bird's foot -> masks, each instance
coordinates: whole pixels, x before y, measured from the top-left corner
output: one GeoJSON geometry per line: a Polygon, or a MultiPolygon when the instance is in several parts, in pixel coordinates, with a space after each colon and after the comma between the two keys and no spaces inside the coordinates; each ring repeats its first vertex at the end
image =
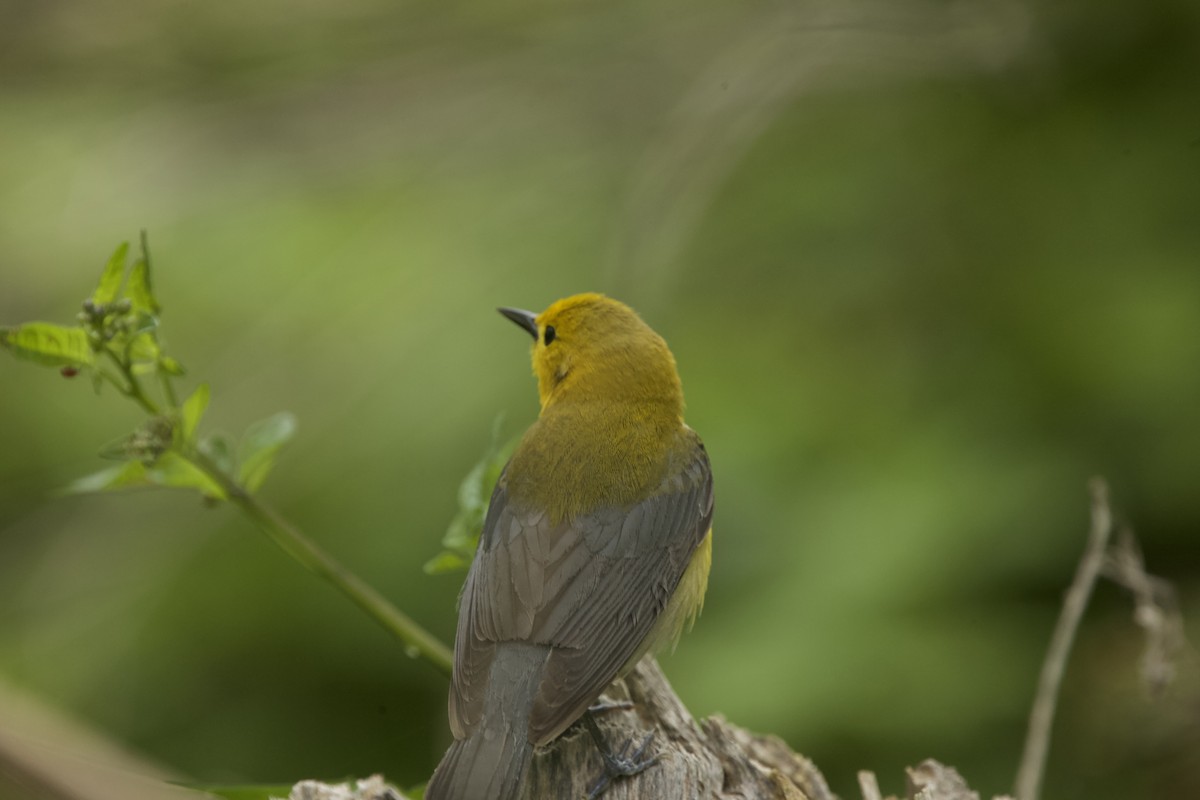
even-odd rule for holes
{"type": "Polygon", "coordinates": [[[635,739],[631,738],[626,741],[619,752],[613,753],[607,747],[596,724],[589,711],[585,716],[586,723],[603,761],[604,771],[591,786],[587,796],[588,800],[596,800],[606,791],[615,779],[636,775],[658,762],[658,755],[644,757],[655,735],[653,730],[645,736],[637,747],[630,751],[635,739]]]}
{"type": "Polygon", "coordinates": [[[587,711],[593,714],[605,713],[611,711],[628,710],[634,708],[634,704],[630,701],[617,701],[601,702],[589,707],[587,711]]]}

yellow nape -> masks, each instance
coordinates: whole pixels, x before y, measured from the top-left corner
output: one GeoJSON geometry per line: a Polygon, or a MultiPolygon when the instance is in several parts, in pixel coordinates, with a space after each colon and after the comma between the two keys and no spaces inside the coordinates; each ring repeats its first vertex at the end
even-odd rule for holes
{"type": "Polygon", "coordinates": [[[536,317],[538,334],[532,352],[533,370],[538,380],[539,396],[543,410],[554,403],[581,398],[610,398],[614,401],[651,404],[666,408],[671,416],[681,416],[683,407],[682,392],[674,359],[664,340],[644,322],[631,307],[598,293],[583,293],[557,301],[536,317]]]}
{"type": "Polygon", "coordinates": [[[683,396],[675,362],[664,340],[625,304],[597,294],[580,294],[558,301],[536,317],[532,360],[541,402],[541,415],[514,453],[508,472],[510,494],[526,505],[542,509],[557,522],[603,507],[624,507],[643,501],[658,487],[671,463],[689,456],[695,443],[682,422],[683,396]]]}

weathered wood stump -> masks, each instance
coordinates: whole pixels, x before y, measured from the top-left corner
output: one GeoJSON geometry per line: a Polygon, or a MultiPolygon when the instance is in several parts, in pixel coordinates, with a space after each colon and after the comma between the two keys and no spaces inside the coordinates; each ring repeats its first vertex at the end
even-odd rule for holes
{"type": "MultiPolygon", "coordinates": [[[[756,735],[734,725],[719,715],[697,722],[676,695],[654,659],[646,657],[628,677],[614,683],[601,698],[604,703],[630,702],[630,708],[600,713],[598,725],[610,748],[619,751],[627,741],[641,742],[649,731],[655,735],[647,752],[658,756],[658,762],[638,775],[616,781],[604,794],[604,800],[837,800],[817,767],[776,737],[756,735]]],[[[601,758],[586,728],[577,724],[547,747],[536,750],[523,793],[526,800],[580,800],[603,770],[601,758]]],[[[908,770],[907,800],[980,800],[956,771],[930,759],[908,770]]],[[[328,787],[309,781],[296,785],[289,800],[403,800],[404,795],[375,777],[353,786],[328,787]]],[[[865,800],[882,800],[873,775],[865,771],[858,776],[865,800]]]]}

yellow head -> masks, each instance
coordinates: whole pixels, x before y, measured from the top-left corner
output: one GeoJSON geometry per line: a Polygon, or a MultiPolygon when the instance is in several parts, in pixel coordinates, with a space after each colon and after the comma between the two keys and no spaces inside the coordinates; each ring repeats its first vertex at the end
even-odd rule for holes
{"type": "Polygon", "coordinates": [[[622,403],[665,405],[668,412],[678,417],[683,411],[682,391],[674,359],[664,341],[629,306],[600,294],[586,293],[561,299],[539,314],[517,309],[500,308],[501,313],[530,333],[535,340],[532,350],[533,371],[537,379],[542,411],[561,403],[600,401],[622,403]]]}

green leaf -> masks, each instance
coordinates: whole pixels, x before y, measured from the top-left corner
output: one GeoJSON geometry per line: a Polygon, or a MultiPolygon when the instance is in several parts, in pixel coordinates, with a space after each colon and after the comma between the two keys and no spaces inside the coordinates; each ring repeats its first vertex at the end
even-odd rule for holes
{"type": "Polygon", "coordinates": [[[443,552],[426,563],[423,570],[428,574],[440,574],[468,567],[473,558],[485,518],[492,491],[516,444],[516,439],[499,446],[499,431],[502,417],[498,417],[493,427],[492,440],[488,450],[480,461],[474,465],[460,485],[458,492],[459,509],[450,522],[442,540],[443,552]]]}
{"type": "Polygon", "coordinates": [[[139,365],[148,365],[149,369],[136,370],[140,375],[156,371],[161,351],[157,338],[158,319],[147,312],[129,312],[122,316],[120,329],[113,339],[111,346],[123,354],[123,361],[132,363],[135,367],[139,365]]]}
{"type": "Polygon", "coordinates": [[[131,317],[133,322],[130,335],[135,337],[144,334],[154,334],[157,330],[159,323],[158,317],[143,310],[132,310],[131,317]]]}
{"type": "Polygon", "coordinates": [[[182,364],[174,358],[164,355],[160,357],[159,364],[162,370],[170,375],[178,377],[184,375],[186,371],[182,364]]]}
{"type": "Polygon", "coordinates": [[[489,451],[485,458],[473,466],[459,486],[458,499],[460,510],[476,515],[485,505],[483,485],[487,468],[494,454],[489,451]]]}
{"type": "Polygon", "coordinates": [[[183,441],[189,441],[193,438],[198,425],[209,403],[210,397],[210,390],[208,384],[200,384],[184,402],[181,407],[181,426],[180,433],[183,441]]]}
{"type": "Polygon", "coordinates": [[[205,496],[220,499],[226,499],[226,493],[214,480],[196,466],[174,451],[164,452],[154,463],[146,467],[146,476],[149,481],[157,485],[174,488],[188,488],[200,490],[205,496]]]}
{"type": "Polygon", "coordinates": [[[64,494],[93,493],[148,485],[145,465],[139,461],[129,461],[99,471],[73,481],[60,491],[64,494]]]}
{"type": "Polygon", "coordinates": [[[33,322],[13,328],[0,328],[0,344],[12,351],[15,356],[51,366],[65,366],[90,365],[95,361],[85,330],[80,327],[67,327],[49,323],[33,322]]]}
{"type": "Polygon", "coordinates": [[[297,424],[295,416],[288,412],[281,412],[250,426],[242,440],[239,455],[240,466],[238,480],[251,493],[257,490],[265,481],[280,450],[295,434],[297,424]]]}
{"type": "Polygon", "coordinates": [[[134,362],[149,362],[151,367],[155,367],[159,360],[160,350],[157,340],[152,333],[142,333],[131,338],[125,348],[126,360],[134,362]]]}
{"type": "Polygon", "coordinates": [[[144,256],[136,261],[131,270],[126,288],[126,296],[130,299],[134,311],[157,315],[160,311],[160,307],[152,291],[149,262],[144,256]]]}
{"type": "Polygon", "coordinates": [[[99,282],[91,298],[93,304],[99,306],[108,304],[115,300],[120,289],[125,270],[126,259],[129,246],[127,242],[123,242],[116,249],[106,265],[99,282]]]}
{"type": "Polygon", "coordinates": [[[426,574],[433,575],[443,574],[460,570],[469,566],[469,562],[459,555],[453,552],[448,551],[444,551],[424,564],[423,569],[426,574]]]}
{"type": "Polygon", "coordinates": [[[234,455],[234,446],[229,437],[221,433],[213,433],[200,440],[198,446],[200,452],[212,459],[219,469],[228,475],[234,474],[236,463],[234,455]]]}

